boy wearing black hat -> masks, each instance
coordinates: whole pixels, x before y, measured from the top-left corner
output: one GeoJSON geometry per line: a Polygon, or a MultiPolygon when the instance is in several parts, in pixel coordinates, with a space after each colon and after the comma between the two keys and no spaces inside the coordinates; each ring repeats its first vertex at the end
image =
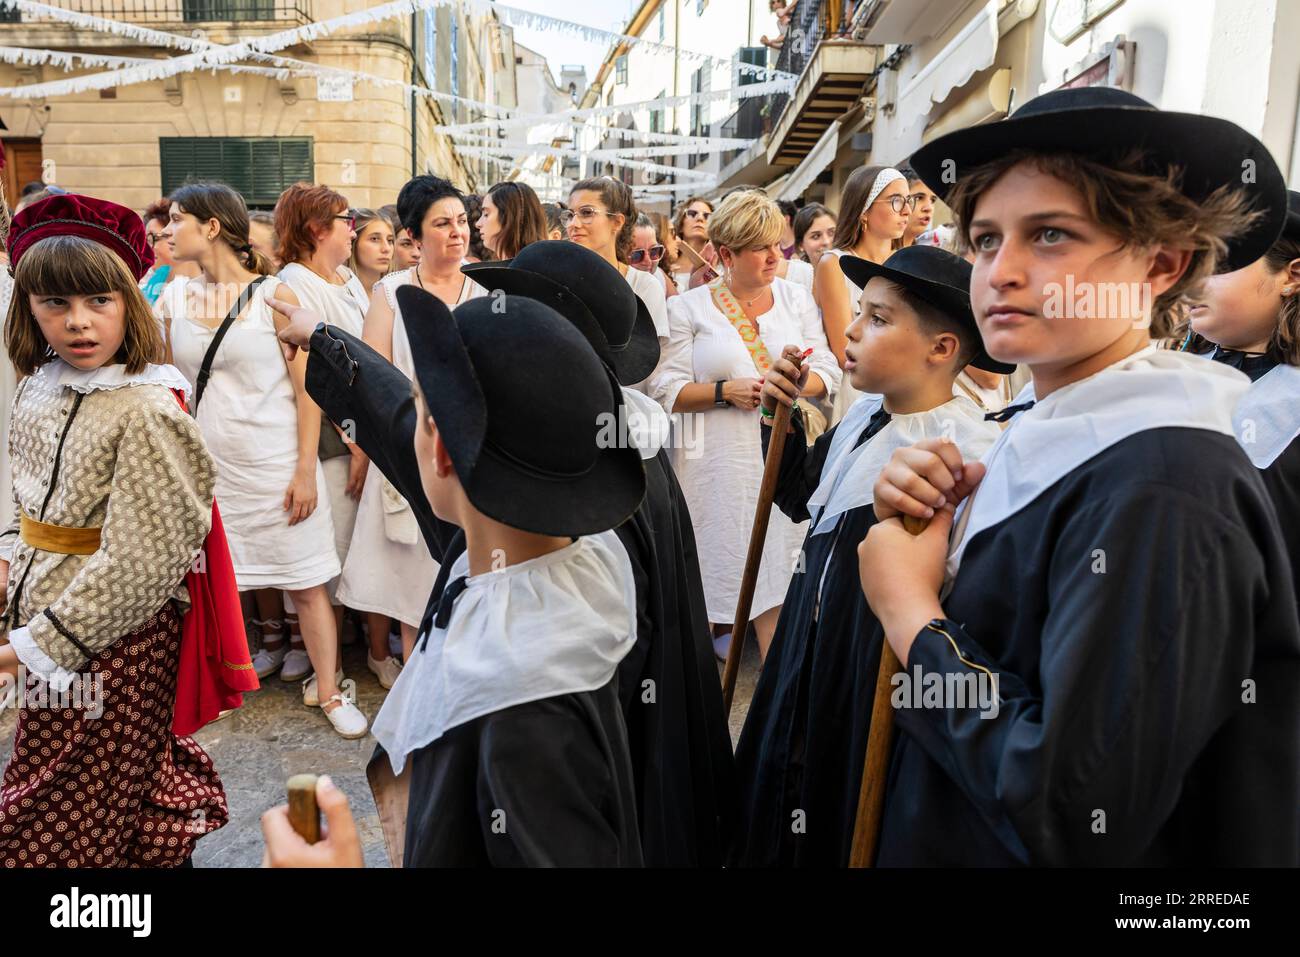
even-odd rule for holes
{"type": "Polygon", "coordinates": [[[645,494],[645,473],[636,449],[599,442],[600,423],[621,410],[619,387],[574,327],[542,303],[515,296],[473,299],[451,313],[434,297],[412,286],[396,293],[404,315],[413,316],[410,338],[417,379],[413,446],[423,497],[438,520],[456,528],[413,654],[372,725],[383,750],[368,768],[391,854],[408,866],[541,865],[634,866],[642,863],[632,773],[618,689],[617,666],[636,644],[636,598],[632,566],[613,528],[631,516],[645,494]],[[499,346],[503,338],[531,359],[523,366],[499,346]],[[556,369],[564,369],[564,389],[552,388],[556,369]]]}
{"type": "MultiPolygon", "coordinates": [[[[646,471],[647,496],[634,515],[617,529],[637,575],[639,624],[637,646],[620,663],[619,680],[636,782],[643,855],[647,866],[720,867],[734,825],[736,798],[733,755],[710,638],[697,550],[688,507],[664,448],[669,432],[669,418],[658,403],[630,386],[645,380],[659,361],[659,342],[649,310],[623,277],[600,256],[576,243],[543,241],[529,244],[510,261],[466,265],[462,271],[490,291],[522,295],[544,302],[574,324],[622,385],[629,440],[638,448],[646,471]]],[[[609,422],[605,440],[622,441],[618,422],[609,422]]]]}
{"type": "MultiPolygon", "coordinates": [[[[849,859],[872,704],[883,637],[858,585],[857,545],[875,521],[871,488],[892,450],[929,438],[948,437],[969,457],[977,457],[993,444],[999,430],[969,398],[954,395],[954,380],[968,363],[995,373],[1006,369],[985,355],[969,304],[970,264],[937,247],[911,246],[895,252],[882,266],[852,256],[841,259],[845,275],[863,289],[860,316],[848,327],[845,371],[855,389],[863,393],[837,425],[807,448],[797,403],[792,420],[794,434],[785,442],[774,502],[795,522],[812,520],[736,752],[742,798],[742,837],[735,860],[749,866],[845,866],[849,859]]],[[[770,424],[776,402],[793,403],[807,370],[797,367],[798,349],[788,349],[764,382],[762,422],[770,424]]],[[[762,429],[765,452],[771,429],[762,429]]]]}
{"type": "Polygon", "coordinates": [[[975,255],[970,295],[986,348],[997,359],[1028,364],[1033,379],[1010,408],[1011,424],[980,463],[937,442],[897,451],[874,490],[878,521],[860,548],[863,588],[904,668],[925,682],[994,677],[1001,705],[992,719],[956,705],[899,709],[877,856],[877,865],[1295,865],[1300,858],[1300,633],[1285,549],[1264,484],[1233,436],[1232,410],[1250,383],[1237,371],[1152,344],[1168,335],[1180,297],[1219,265],[1239,269],[1266,252],[1280,233],[1287,205],[1281,173],[1261,142],[1226,120],[1161,111],[1120,89],[1066,89],[1032,99],[1007,120],[951,133],[921,148],[911,163],[953,209],[975,255]],[[934,521],[914,538],[895,517],[899,512],[934,521]]]}

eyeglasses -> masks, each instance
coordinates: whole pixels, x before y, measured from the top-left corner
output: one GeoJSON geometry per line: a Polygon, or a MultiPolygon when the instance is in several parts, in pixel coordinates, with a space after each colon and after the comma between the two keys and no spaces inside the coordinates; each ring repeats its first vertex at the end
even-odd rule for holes
{"type": "Polygon", "coordinates": [[[163,234],[159,233],[147,232],[147,239],[151,247],[154,246],[165,238],[163,234]]]}
{"type": "Polygon", "coordinates": [[[349,230],[355,230],[356,217],[350,213],[348,214],[342,214],[336,215],[332,218],[347,222],[349,230]]]}
{"type": "Polygon", "coordinates": [[[707,222],[712,214],[711,211],[704,211],[692,208],[685,211],[685,217],[691,219],[699,218],[707,222]]]}
{"type": "Polygon", "coordinates": [[[576,211],[568,209],[561,210],[559,217],[562,225],[568,227],[575,218],[582,225],[589,225],[597,215],[613,216],[614,214],[588,206],[585,206],[576,211]]]}
{"type": "Polygon", "coordinates": [[[905,211],[910,211],[916,206],[916,198],[912,196],[895,195],[887,199],[881,198],[874,202],[888,202],[894,212],[900,214],[905,211]]]}
{"type": "Polygon", "coordinates": [[[629,254],[629,263],[634,265],[640,263],[648,256],[651,261],[657,261],[662,258],[665,252],[665,247],[659,243],[647,249],[634,249],[629,254]]]}

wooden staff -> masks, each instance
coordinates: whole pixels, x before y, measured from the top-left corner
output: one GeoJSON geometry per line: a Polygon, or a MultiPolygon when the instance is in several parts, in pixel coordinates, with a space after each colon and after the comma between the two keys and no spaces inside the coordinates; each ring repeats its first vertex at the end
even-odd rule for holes
{"type": "Polygon", "coordinates": [[[309,844],[314,844],[320,841],[320,818],[316,800],[317,775],[311,774],[299,774],[290,778],[287,783],[289,820],[295,831],[309,844]]]}
{"type": "MultiPolygon", "coordinates": [[[[760,489],[733,625],[723,676],[723,696],[725,713],[730,716],[736,680],[748,626],[757,576],[761,560],[778,476],[792,410],[791,406],[779,401],[775,410],[760,489]]],[[[794,361],[797,369],[813,350],[809,349],[794,361]]]]}
{"type": "MultiPolygon", "coordinates": [[[[894,711],[890,703],[893,676],[903,668],[889,641],[884,639],[875,690],[849,866],[853,868],[868,868],[872,866],[878,845],[886,781],[894,727],[894,711]]],[[[905,530],[918,536],[929,525],[929,520],[905,515],[902,519],[905,530]]]]}

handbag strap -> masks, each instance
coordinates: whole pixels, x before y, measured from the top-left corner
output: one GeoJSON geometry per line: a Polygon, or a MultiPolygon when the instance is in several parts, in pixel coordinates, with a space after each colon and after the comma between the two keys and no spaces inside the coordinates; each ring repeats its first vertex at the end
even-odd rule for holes
{"type": "Polygon", "coordinates": [[[770,369],[772,364],[770,356],[754,322],[743,309],[739,302],[722,280],[718,278],[708,285],[714,304],[730,322],[742,339],[759,374],[764,376],[770,369]]]}
{"type": "Polygon", "coordinates": [[[217,330],[205,353],[196,378],[194,398],[191,411],[197,417],[197,410],[211,372],[213,361],[221,343],[233,323],[249,302],[267,276],[259,275],[247,285],[217,330]]]}

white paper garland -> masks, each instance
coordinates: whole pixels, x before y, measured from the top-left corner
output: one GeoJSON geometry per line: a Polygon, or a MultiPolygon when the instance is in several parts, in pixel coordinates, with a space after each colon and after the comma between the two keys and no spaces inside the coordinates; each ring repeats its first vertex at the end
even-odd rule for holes
{"type": "MultiPolygon", "coordinates": [[[[494,148],[456,144],[456,151],[462,155],[511,158],[538,156],[552,156],[560,158],[588,158],[593,155],[588,151],[538,145],[519,148],[506,147],[494,148]]],[[[609,161],[613,165],[654,173],[661,173],[696,180],[706,180],[715,178],[714,174],[695,170],[622,158],[609,161]]]]}

